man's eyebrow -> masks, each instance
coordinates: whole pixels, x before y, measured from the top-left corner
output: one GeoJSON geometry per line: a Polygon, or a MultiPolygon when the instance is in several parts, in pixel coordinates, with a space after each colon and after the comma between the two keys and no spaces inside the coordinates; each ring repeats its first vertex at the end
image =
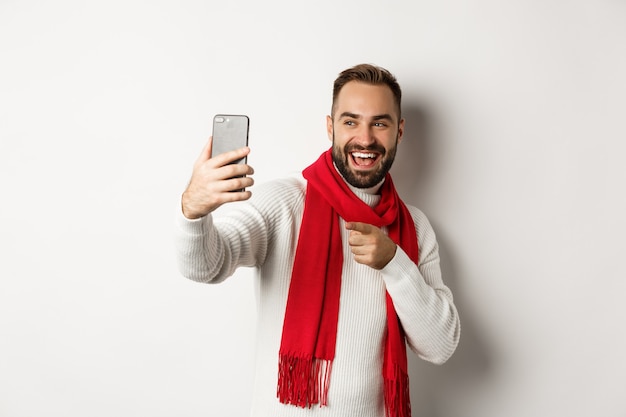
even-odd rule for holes
{"type": "Polygon", "coordinates": [[[354,113],[348,112],[344,112],[339,116],[340,120],[342,118],[350,118],[359,119],[362,117],[359,115],[354,113]]]}
{"type": "MultiPolygon", "coordinates": [[[[363,116],[354,113],[348,112],[344,112],[340,114],[339,118],[346,118],[361,119],[362,117],[363,116]]],[[[374,120],[387,120],[394,121],[393,117],[389,114],[379,114],[381,115],[376,115],[371,118],[374,120]]]]}

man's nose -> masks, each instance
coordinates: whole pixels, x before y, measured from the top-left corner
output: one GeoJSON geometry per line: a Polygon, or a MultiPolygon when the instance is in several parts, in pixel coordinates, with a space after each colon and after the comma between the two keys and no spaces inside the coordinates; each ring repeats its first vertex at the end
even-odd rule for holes
{"type": "Polygon", "coordinates": [[[376,141],[374,133],[372,127],[367,125],[362,125],[357,139],[357,143],[365,147],[372,145],[376,141]]]}

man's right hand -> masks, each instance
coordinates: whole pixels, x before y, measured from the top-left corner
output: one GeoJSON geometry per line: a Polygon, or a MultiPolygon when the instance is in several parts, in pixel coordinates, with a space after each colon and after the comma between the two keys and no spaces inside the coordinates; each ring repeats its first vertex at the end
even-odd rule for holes
{"type": "Polygon", "coordinates": [[[252,178],[248,176],[239,178],[235,177],[254,174],[252,167],[246,164],[231,164],[231,162],[238,160],[248,155],[251,150],[247,147],[241,148],[237,150],[224,153],[211,158],[212,136],[194,164],[191,180],[182,196],[182,209],[184,216],[190,219],[196,219],[204,216],[216,209],[224,203],[247,200],[251,195],[251,191],[232,191],[252,186],[254,182],[252,178]]]}

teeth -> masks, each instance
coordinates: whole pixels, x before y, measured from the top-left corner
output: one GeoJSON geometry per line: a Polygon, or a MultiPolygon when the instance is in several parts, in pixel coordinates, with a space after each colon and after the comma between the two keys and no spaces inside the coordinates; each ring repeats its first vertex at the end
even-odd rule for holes
{"type": "Polygon", "coordinates": [[[353,157],[364,158],[369,158],[373,159],[375,158],[375,154],[371,153],[355,152],[352,153],[353,157]]]}

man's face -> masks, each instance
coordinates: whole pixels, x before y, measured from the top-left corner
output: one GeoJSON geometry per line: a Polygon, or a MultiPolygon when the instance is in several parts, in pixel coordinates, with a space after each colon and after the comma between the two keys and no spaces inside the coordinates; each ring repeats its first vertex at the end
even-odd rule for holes
{"type": "Polygon", "coordinates": [[[332,117],[327,115],[327,131],[329,138],[333,143],[332,152],[333,161],[344,178],[353,186],[360,188],[369,188],[381,182],[391,167],[396,153],[397,144],[401,141],[404,127],[404,120],[399,120],[399,113],[396,107],[392,91],[385,85],[372,85],[355,81],[349,81],[341,90],[336,100],[332,117]]]}

